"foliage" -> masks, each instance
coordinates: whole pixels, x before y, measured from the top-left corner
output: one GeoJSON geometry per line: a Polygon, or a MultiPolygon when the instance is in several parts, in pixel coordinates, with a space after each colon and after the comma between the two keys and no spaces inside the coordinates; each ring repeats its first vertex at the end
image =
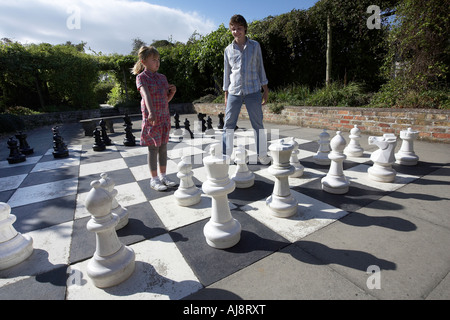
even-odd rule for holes
{"type": "Polygon", "coordinates": [[[450,12],[448,3],[434,0],[424,1],[403,0],[398,7],[396,19],[387,41],[389,48],[384,60],[384,64],[381,69],[381,73],[387,81],[374,96],[370,106],[383,107],[434,108],[449,109],[449,84],[450,42],[448,41],[450,12]]]}
{"type": "MultiPolygon", "coordinates": [[[[448,108],[449,100],[448,87],[450,54],[449,29],[449,6],[438,0],[421,1],[411,0],[320,0],[308,10],[296,10],[276,16],[269,16],[261,20],[252,21],[249,25],[248,36],[261,44],[262,52],[270,89],[269,102],[275,111],[281,111],[282,105],[362,106],[407,107],[448,108]],[[366,22],[371,14],[366,9],[371,5],[380,6],[382,22],[380,29],[369,29],[366,22]],[[331,77],[333,81],[328,88],[324,88],[326,68],[327,36],[332,33],[331,49],[331,77]],[[392,21],[391,17],[396,11],[396,19],[392,21]]],[[[76,109],[95,107],[104,102],[138,109],[140,98],[131,70],[138,58],[137,51],[145,42],[137,38],[132,40],[132,49],[129,55],[112,54],[108,55],[84,53],[86,43],[74,44],[68,42],[62,45],[34,44],[25,45],[6,39],[0,40],[0,112],[10,107],[22,106],[36,111],[76,109]]],[[[222,24],[214,31],[206,35],[201,35],[195,32],[186,43],[174,42],[170,40],[152,40],[152,45],[157,47],[161,56],[160,72],[167,76],[169,83],[178,86],[173,102],[208,101],[223,103],[222,83],[223,79],[223,51],[233,38],[227,27],[222,24]]]]}
{"type": "Polygon", "coordinates": [[[81,109],[89,108],[96,104],[93,89],[97,81],[98,62],[92,57],[79,51],[80,47],[69,44],[52,46],[53,45],[43,43],[39,45],[25,45],[15,42],[1,42],[0,47],[0,89],[1,95],[0,110],[12,106],[24,106],[36,110],[41,109],[48,105],[61,105],[81,109]]]}
{"type": "Polygon", "coordinates": [[[307,105],[318,106],[331,106],[354,107],[360,106],[364,105],[368,103],[369,95],[366,94],[364,87],[361,83],[351,82],[347,85],[343,85],[342,83],[334,82],[329,86],[322,88],[317,89],[307,98],[305,102],[307,105]]]}
{"type": "Polygon", "coordinates": [[[39,112],[35,111],[25,107],[17,106],[15,107],[10,107],[5,110],[6,115],[7,114],[16,115],[28,115],[39,114],[39,112]]]}
{"type": "Polygon", "coordinates": [[[333,82],[329,87],[321,87],[311,90],[306,86],[302,85],[291,85],[269,92],[269,100],[270,108],[276,110],[278,109],[283,105],[297,106],[301,105],[322,106],[341,106],[350,107],[361,106],[367,104],[370,98],[370,93],[369,95],[363,84],[354,82],[345,85],[341,82],[333,82]]]}

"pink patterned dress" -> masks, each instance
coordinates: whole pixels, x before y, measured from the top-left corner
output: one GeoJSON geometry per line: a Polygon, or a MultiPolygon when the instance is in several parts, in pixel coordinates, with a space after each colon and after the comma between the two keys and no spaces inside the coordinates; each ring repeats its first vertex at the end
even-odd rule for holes
{"type": "Polygon", "coordinates": [[[168,93],[169,85],[166,76],[146,70],[138,75],[136,78],[136,83],[138,91],[143,86],[147,86],[150,93],[150,98],[155,111],[154,117],[156,118],[155,124],[154,126],[150,125],[148,118],[149,114],[143,98],[141,101],[142,123],[140,145],[143,146],[154,146],[158,147],[163,144],[167,144],[169,140],[169,135],[171,127],[168,100],[168,93]]]}

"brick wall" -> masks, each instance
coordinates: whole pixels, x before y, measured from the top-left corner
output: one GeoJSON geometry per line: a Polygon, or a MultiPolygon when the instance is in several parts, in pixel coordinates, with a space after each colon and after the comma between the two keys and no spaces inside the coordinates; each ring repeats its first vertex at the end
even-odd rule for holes
{"type": "MultiPolygon", "coordinates": [[[[265,106],[263,109],[265,122],[295,125],[300,127],[304,127],[334,130],[339,130],[347,132],[356,125],[366,134],[381,135],[384,133],[393,133],[399,136],[401,130],[405,130],[410,127],[420,132],[419,139],[429,141],[450,143],[450,119],[449,121],[450,110],[416,109],[357,108],[331,107],[285,107],[280,114],[275,114],[270,112],[269,107],[265,106]]],[[[223,104],[194,104],[196,112],[211,115],[217,115],[225,110],[223,104]]],[[[248,119],[248,115],[244,105],[240,116],[244,119],[248,119]]]]}

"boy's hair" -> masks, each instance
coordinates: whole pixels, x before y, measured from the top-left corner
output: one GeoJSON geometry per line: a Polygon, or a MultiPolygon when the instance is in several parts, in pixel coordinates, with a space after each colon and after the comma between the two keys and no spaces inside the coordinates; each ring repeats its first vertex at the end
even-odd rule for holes
{"type": "Polygon", "coordinates": [[[159,57],[160,55],[158,51],[155,47],[151,46],[142,46],[139,50],[138,55],[139,59],[136,63],[132,70],[133,75],[137,75],[139,74],[145,70],[145,66],[143,65],[141,61],[146,59],[151,56],[155,56],[159,57]]]}
{"type": "Polygon", "coordinates": [[[246,19],[241,15],[237,14],[232,16],[229,23],[229,27],[231,28],[231,26],[235,25],[242,26],[245,28],[245,32],[247,32],[248,26],[246,19]]]}

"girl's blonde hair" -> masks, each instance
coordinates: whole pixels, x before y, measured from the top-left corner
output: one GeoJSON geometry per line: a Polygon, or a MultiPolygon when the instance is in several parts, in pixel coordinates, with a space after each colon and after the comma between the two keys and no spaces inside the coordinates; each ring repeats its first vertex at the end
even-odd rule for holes
{"type": "Polygon", "coordinates": [[[139,74],[145,70],[145,66],[143,65],[141,61],[147,59],[148,57],[155,56],[159,57],[160,55],[156,48],[152,46],[142,46],[139,50],[138,55],[139,59],[134,66],[132,70],[133,75],[137,75],[139,74]]]}

